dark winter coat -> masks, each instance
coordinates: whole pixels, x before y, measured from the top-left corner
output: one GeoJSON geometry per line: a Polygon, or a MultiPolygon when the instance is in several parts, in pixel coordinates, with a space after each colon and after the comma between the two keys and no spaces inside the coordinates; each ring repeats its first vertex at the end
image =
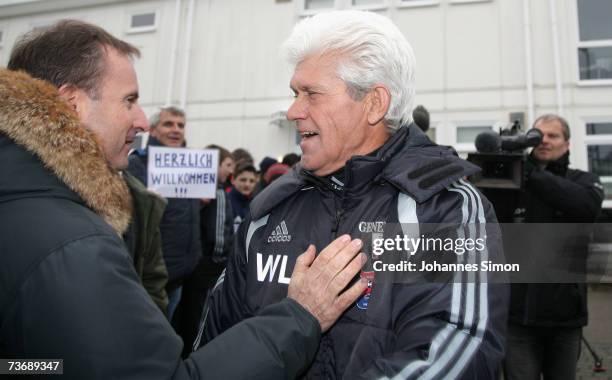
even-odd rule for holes
{"type": "Polygon", "coordinates": [[[318,322],[294,301],[284,300],[261,311],[260,315],[243,323],[184,360],[180,359],[182,342],[139,282],[132,260],[120,236],[127,228],[132,206],[129,191],[121,177],[109,168],[92,133],[82,128],[71,108],[61,100],[54,86],[20,73],[0,69],[0,224],[0,358],[63,359],[63,379],[268,379],[293,378],[310,362],[318,346],[320,331],[318,322]]]}
{"type": "Polygon", "coordinates": [[[233,214],[234,217],[233,222],[233,227],[235,233],[241,224],[245,219],[249,209],[249,205],[251,201],[251,197],[246,196],[239,192],[236,188],[232,187],[230,192],[228,196],[230,200],[233,214]]]}
{"type": "MultiPolygon", "coordinates": [[[[530,171],[522,201],[524,221],[528,223],[593,223],[600,212],[604,196],[602,184],[596,174],[568,168],[570,154],[566,154],[557,161],[549,164],[545,169],[539,168],[531,156],[527,165],[530,171]]],[[[530,284],[513,284],[511,290],[511,305],[509,318],[512,323],[528,326],[569,327],[585,326],[588,320],[586,283],[540,284],[530,284]]],[[[585,272],[588,249],[588,235],[574,237],[569,243],[578,250],[571,255],[583,257],[574,265],[581,268],[571,268],[585,272]]],[[[563,260],[559,256],[558,261],[563,260]]]]}

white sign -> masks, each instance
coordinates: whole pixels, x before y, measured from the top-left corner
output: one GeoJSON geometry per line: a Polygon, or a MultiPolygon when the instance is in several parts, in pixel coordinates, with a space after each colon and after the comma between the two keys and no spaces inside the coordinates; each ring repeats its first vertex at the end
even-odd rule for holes
{"type": "Polygon", "coordinates": [[[167,198],[215,198],[217,180],[218,158],[218,150],[209,150],[148,146],[148,167],[147,188],[167,198]]]}

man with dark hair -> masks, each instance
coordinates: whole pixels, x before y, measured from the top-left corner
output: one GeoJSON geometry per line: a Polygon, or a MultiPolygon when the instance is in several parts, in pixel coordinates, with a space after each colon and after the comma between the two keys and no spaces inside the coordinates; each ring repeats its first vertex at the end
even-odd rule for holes
{"type": "Polygon", "coordinates": [[[104,64],[108,54],[114,51],[124,57],[132,59],[140,56],[140,51],[132,45],[116,38],[97,26],[74,20],[62,20],[49,29],[36,29],[25,35],[16,43],[12,51],[7,68],[11,70],[23,70],[36,78],[43,78],[57,87],[66,86],[72,86],[85,92],[95,99],[99,96],[99,88],[102,83],[101,78],[107,74],[108,66],[104,64]]]}
{"type": "MultiPolygon", "coordinates": [[[[111,167],[116,170],[124,169],[127,163],[125,155],[138,132],[147,131],[147,122],[142,110],[138,105],[138,88],[131,60],[140,55],[139,49],[110,35],[100,27],[73,20],[59,22],[49,29],[32,31],[17,42],[11,54],[8,66],[9,70],[23,70],[35,77],[51,82],[58,88],[61,96],[68,100],[84,125],[98,136],[105,156],[111,167]],[[113,93],[118,88],[122,92],[113,93]]],[[[130,191],[132,203],[131,223],[123,235],[141,282],[161,310],[165,312],[168,304],[165,288],[168,277],[162,256],[159,238],[159,220],[165,206],[165,201],[145,190],[132,175],[121,173],[130,191]]]]}
{"type": "MultiPolygon", "coordinates": [[[[180,302],[183,282],[193,271],[201,256],[200,219],[200,201],[196,199],[188,199],[170,198],[167,205],[160,224],[163,257],[168,271],[168,283],[166,287],[169,301],[168,306],[168,317],[171,322],[177,306],[180,302]]],[[[147,184],[148,146],[160,146],[180,148],[185,146],[185,112],[177,107],[163,107],[150,118],[150,126],[151,130],[147,148],[136,150],[130,155],[128,171],[145,185],[147,184]]]]}
{"type": "Polygon", "coordinates": [[[131,258],[120,236],[127,230],[133,207],[128,188],[120,173],[128,165],[128,153],[136,132],[149,130],[146,119],[138,103],[138,81],[130,58],[135,50],[98,27],[78,21],[67,21],[21,39],[11,57],[9,67],[23,72],[0,70],[0,173],[0,306],[0,357],[16,359],[63,359],[63,379],[86,379],[293,378],[307,365],[316,352],[320,337],[365,287],[360,281],[344,291],[363,262],[359,244],[352,244],[348,236],[343,236],[324,249],[315,261],[315,249],[308,249],[296,266],[287,298],[240,325],[185,360],[180,360],[182,342],[140,284],[131,258]],[[85,70],[80,78],[67,79],[66,69],[85,70]],[[86,67],[97,79],[89,82],[86,67]]]}
{"type": "MultiPolygon", "coordinates": [[[[504,372],[506,380],[525,379],[539,379],[542,374],[545,379],[575,379],[577,362],[580,350],[582,331],[588,320],[586,284],[562,283],[522,284],[512,284],[506,355],[504,372]]],[[[569,167],[570,128],[566,120],[558,115],[546,114],[536,119],[533,127],[540,130],[543,136],[541,144],[534,148],[526,163],[526,189],[514,216],[528,223],[593,223],[599,214],[604,197],[603,188],[597,175],[569,167]]],[[[586,267],[587,243],[577,241],[583,238],[575,235],[564,240],[572,246],[571,256],[577,258],[571,269],[578,272],[586,267]]],[[[569,257],[556,257],[555,262],[569,261],[569,257]]],[[[554,237],[563,241],[563,236],[554,237]]]]}
{"type": "Polygon", "coordinates": [[[244,162],[254,165],[254,160],[252,156],[246,149],[242,148],[236,148],[232,153],[232,155],[234,159],[235,164],[237,165],[244,162]]]}

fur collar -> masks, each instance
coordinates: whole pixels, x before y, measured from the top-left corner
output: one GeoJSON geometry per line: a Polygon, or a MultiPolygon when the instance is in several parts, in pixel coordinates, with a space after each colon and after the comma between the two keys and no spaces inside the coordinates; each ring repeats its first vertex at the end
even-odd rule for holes
{"type": "Polygon", "coordinates": [[[47,82],[35,79],[24,73],[0,69],[0,131],[38,157],[46,167],[52,171],[66,186],[79,195],[88,206],[108,223],[119,234],[124,234],[130,220],[132,203],[128,189],[120,174],[111,169],[106,162],[94,133],[82,127],[76,115],[66,102],[60,99],[56,88],[47,82]]]}

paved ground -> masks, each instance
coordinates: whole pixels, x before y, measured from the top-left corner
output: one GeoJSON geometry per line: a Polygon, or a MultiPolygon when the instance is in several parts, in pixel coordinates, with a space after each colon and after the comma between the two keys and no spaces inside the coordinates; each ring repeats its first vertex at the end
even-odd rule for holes
{"type": "Polygon", "coordinates": [[[577,379],[582,380],[612,380],[612,284],[606,285],[592,285],[589,289],[589,324],[584,330],[584,335],[591,345],[599,355],[603,357],[603,366],[609,370],[602,373],[593,373],[593,359],[589,352],[583,343],[582,350],[578,365],[577,379]]]}

